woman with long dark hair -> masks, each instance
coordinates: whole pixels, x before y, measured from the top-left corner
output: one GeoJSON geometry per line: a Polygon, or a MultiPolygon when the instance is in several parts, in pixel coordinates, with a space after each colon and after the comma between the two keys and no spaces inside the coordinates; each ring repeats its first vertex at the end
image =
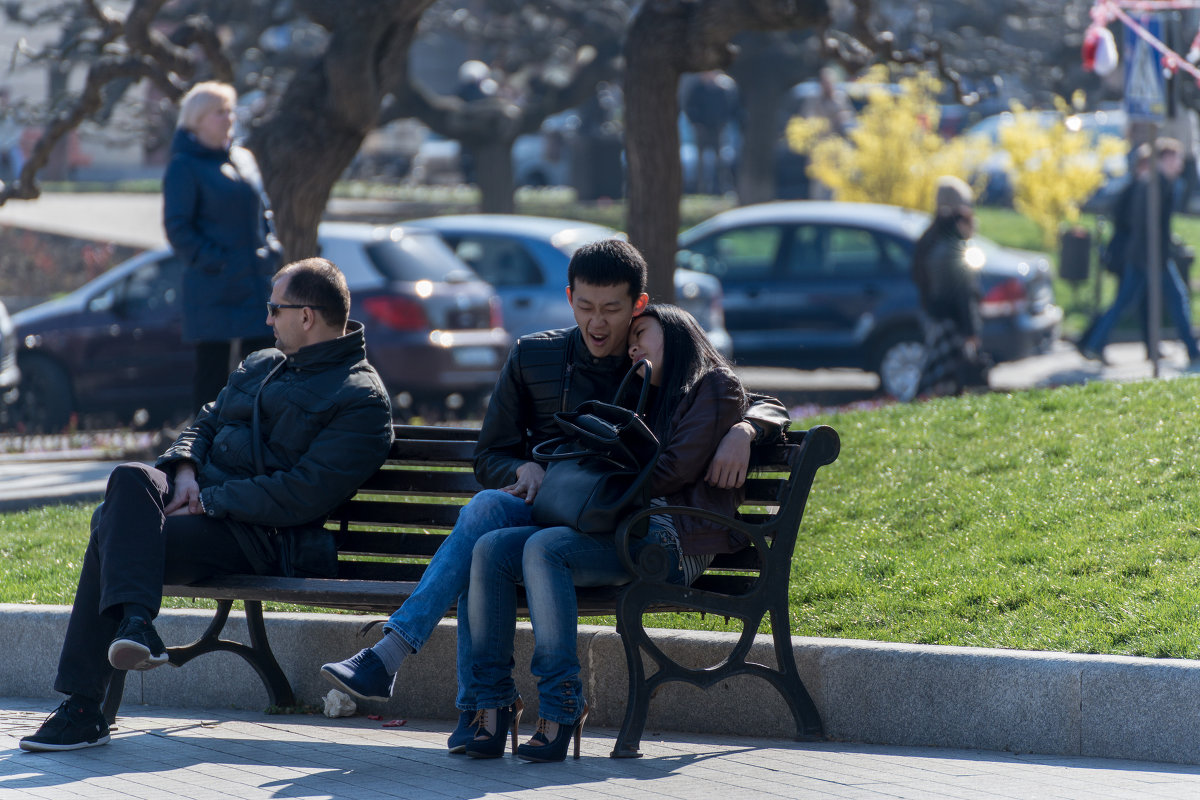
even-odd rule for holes
{"type": "MultiPolygon", "coordinates": [[[[536,642],[531,668],[539,687],[539,719],[535,735],[518,749],[518,756],[532,762],[564,761],[572,736],[578,758],[580,733],[587,714],[576,647],[577,629],[576,586],[623,585],[633,578],[620,563],[613,534],[590,535],[565,526],[542,528],[532,526],[491,531],[480,539],[473,550],[468,614],[471,631],[473,695],[477,698],[476,737],[466,748],[467,755],[483,758],[502,756],[511,728],[514,745],[522,706],[512,677],[517,583],[524,585],[536,642]]],[[[660,453],[649,483],[654,505],[686,505],[732,515],[744,496],[744,489],[716,489],[703,482],[704,472],[723,435],[743,417],[748,404],[746,393],[724,357],[716,351],[690,313],[671,305],[652,305],[631,322],[628,353],[634,362],[646,358],[651,364],[651,395],[646,420],[660,442],[660,453]]],[[[717,553],[733,552],[746,545],[729,530],[693,516],[652,515],[640,548],[654,542],[668,553],[671,563],[668,581],[690,585],[717,553]]]]}

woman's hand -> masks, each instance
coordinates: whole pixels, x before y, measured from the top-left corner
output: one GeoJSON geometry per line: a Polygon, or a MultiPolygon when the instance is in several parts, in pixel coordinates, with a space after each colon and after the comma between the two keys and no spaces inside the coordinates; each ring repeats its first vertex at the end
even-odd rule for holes
{"type": "Polygon", "coordinates": [[[705,477],[707,483],[717,488],[728,489],[739,487],[743,484],[746,478],[750,456],[750,447],[755,435],[754,427],[745,420],[734,425],[721,440],[714,454],[705,477]]]}
{"type": "Polygon", "coordinates": [[[500,489],[500,490],[518,497],[523,497],[527,505],[532,504],[543,481],[545,474],[544,468],[535,462],[526,462],[516,469],[517,481],[500,489]]]}

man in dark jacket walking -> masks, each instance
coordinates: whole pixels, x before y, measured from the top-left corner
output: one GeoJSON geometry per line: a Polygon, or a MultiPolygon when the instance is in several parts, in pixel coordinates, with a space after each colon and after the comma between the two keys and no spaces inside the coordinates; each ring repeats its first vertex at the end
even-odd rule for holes
{"type": "Polygon", "coordinates": [[[68,697],[35,734],[20,740],[21,749],[39,751],[79,749],[107,743],[110,735],[100,705],[113,670],[146,670],[168,662],[167,653],[151,622],[159,610],[163,583],[187,583],[224,573],[332,576],[337,568],[334,535],[323,528],[327,515],[383,464],[392,441],[390,400],[381,380],[366,358],[362,324],[348,321],[349,293],[342,273],[326,259],[313,258],[287,265],[274,277],[266,321],[275,331],[276,347],[251,354],[230,377],[225,387],[152,467],[135,463],[118,466],[110,476],[103,504],[96,510],[54,686],[68,697]]]}
{"type": "MultiPolygon", "coordinates": [[[[452,532],[431,560],[416,590],[388,620],[382,641],[346,660],[324,665],[321,673],[335,685],[363,699],[388,700],[397,670],[407,655],[417,652],[455,599],[465,610],[472,552],[477,539],[492,530],[531,524],[531,506],[544,476],[544,466],[533,459],[532,447],[559,434],[554,412],[570,410],[587,400],[611,400],[631,364],[626,351],[630,321],[646,307],[646,263],[635,247],[621,240],[607,239],[586,245],[575,252],[568,268],[567,298],[578,326],[533,334],[517,340],[503,368],[484,420],[475,452],[475,475],[484,488],[462,510],[452,532]]],[[[788,424],[787,412],[776,399],[754,396],[746,418],[727,432],[709,466],[705,479],[713,485],[729,489],[744,482],[752,440],[777,436],[788,424]]],[[[463,753],[474,734],[475,698],[466,695],[472,662],[470,633],[465,613],[458,614],[457,651],[459,724],[447,743],[451,753],[463,753]]]]}

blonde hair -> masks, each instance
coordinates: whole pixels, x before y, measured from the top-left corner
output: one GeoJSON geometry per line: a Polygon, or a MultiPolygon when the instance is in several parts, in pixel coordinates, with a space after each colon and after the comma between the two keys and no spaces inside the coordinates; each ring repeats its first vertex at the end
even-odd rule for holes
{"type": "Polygon", "coordinates": [[[237,94],[233,86],[219,81],[207,81],[196,84],[184,95],[180,102],[180,112],[176,128],[194,131],[201,118],[226,100],[232,106],[236,104],[237,94]]]}

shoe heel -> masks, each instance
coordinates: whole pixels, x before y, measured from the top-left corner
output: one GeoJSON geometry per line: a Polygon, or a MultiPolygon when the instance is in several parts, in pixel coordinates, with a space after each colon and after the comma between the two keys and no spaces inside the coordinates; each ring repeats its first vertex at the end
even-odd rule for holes
{"type": "Polygon", "coordinates": [[[574,739],[574,759],[580,759],[581,745],[582,731],[589,712],[589,707],[585,704],[582,715],[576,724],[573,731],[574,739]]]}
{"type": "Polygon", "coordinates": [[[516,757],[518,745],[518,733],[520,722],[523,712],[523,701],[518,697],[513,705],[513,717],[511,725],[511,745],[512,755],[516,757]]]}

